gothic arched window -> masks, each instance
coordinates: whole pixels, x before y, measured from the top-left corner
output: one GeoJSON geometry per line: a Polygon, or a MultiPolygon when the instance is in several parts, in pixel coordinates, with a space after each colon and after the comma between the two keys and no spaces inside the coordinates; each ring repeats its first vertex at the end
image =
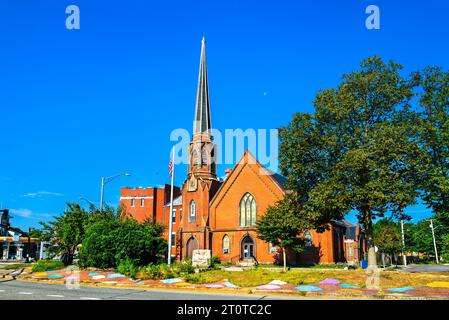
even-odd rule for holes
{"type": "Polygon", "coordinates": [[[192,222],[196,221],[196,204],[194,200],[193,199],[190,203],[189,214],[189,221],[192,222]]]}
{"type": "Polygon", "coordinates": [[[229,254],[230,252],[230,239],[228,235],[226,235],[223,237],[222,244],[222,250],[223,254],[229,254]]]}
{"type": "Polygon", "coordinates": [[[240,202],[239,213],[239,222],[240,226],[244,227],[255,226],[256,222],[256,203],[254,198],[250,193],[246,193],[242,198],[240,202]]]}

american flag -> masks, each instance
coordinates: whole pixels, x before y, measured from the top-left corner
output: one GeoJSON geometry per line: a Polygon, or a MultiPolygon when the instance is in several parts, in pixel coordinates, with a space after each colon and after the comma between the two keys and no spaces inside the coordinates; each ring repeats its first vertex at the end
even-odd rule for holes
{"type": "Polygon", "coordinates": [[[171,159],[169,163],[168,168],[170,176],[171,177],[172,177],[173,171],[173,160],[171,159]]]}

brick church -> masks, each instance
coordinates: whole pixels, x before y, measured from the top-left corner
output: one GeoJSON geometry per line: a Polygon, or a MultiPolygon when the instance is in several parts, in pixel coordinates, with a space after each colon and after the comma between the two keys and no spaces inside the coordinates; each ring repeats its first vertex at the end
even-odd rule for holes
{"type": "MultiPolygon", "coordinates": [[[[169,219],[172,219],[172,254],[178,260],[190,258],[194,249],[208,249],[212,251],[212,255],[220,257],[221,261],[235,262],[250,261],[260,263],[273,263],[282,259],[282,255],[278,248],[257,238],[256,222],[265,212],[267,208],[283,198],[287,191],[284,187],[285,178],[264,168],[248,150],[244,153],[233,169],[227,169],[225,177],[218,177],[216,172],[214,139],[211,133],[211,119],[206,60],[205,42],[203,37],[201,52],[200,64],[193,133],[189,148],[189,159],[187,176],[181,188],[175,187],[174,192],[173,210],[170,216],[170,186],[155,188],[121,188],[120,203],[126,207],[127,212],[139,221],[151,219],[167,226],[165,236],[167,240],[169,219]]],[[[304,235],[306,242],[305,250],[301,254],[289,253],[287,261],[291,264],[331,263],[342,262],[356,263],[362,259],[366,251],[364,237],[359,226],[354,226],[345,221],[333,221],[328,230],[321,234],[312,229],[304,235]]]]}

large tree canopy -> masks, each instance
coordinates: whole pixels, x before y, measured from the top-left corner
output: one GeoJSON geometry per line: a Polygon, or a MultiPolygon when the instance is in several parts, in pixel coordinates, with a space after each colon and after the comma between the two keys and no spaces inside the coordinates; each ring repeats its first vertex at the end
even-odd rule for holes
{"type": "Polygon", "coordinates": [[[366,233],[369,250],[369,265],[377,265],[373,235],[373,219],[384,216],[389,210],[399,217],[405,207],[415,202],[418,195],[414,172],[421,154],[414,136],[414,128],[411,124],[410,102],[413,96],[414,79],[403,78],[400,73],[402,66],[393,62],[386,63],[377,57],[373,57],[361,62],[361,69],[344,75],[341,84],[336,87],[319,92],[314,103],[315,115],[301,114],[295,115],[293,120],[287,127],[280,130],[281,146],[280,159],[281,169],[288,179],[288,185],[298,196],[298,200],[311,211],[316,213],[316,221],[324,224],[332,219],[338,219],[351,210],[357,210],[358,218],[366,233]]]}

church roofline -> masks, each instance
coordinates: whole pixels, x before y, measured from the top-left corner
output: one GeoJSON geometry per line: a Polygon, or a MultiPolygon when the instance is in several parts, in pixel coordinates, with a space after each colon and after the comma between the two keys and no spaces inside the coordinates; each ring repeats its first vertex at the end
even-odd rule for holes
{"type": "Polygon", "coordinates": [[[257,159],[249,150],[245,150],[239,161],[235,164],[232,170],[227,176],[225,180],[224,180],[212,199],[211,199],[209,203],[209,208],[215,200],[219,195],[221,191],[230,179],[233,174],[239,165],[243,163],[246,156],[247,157],[251,157],[254,161],[255,164],[268,173],[272,173],[265,176],[267,176],[273,181],[275,185],[277,185],[280,190],[285,194],[287,192],[279,182],[273,176],[273,172],[270,170],[264,167],[257,159]]]}

